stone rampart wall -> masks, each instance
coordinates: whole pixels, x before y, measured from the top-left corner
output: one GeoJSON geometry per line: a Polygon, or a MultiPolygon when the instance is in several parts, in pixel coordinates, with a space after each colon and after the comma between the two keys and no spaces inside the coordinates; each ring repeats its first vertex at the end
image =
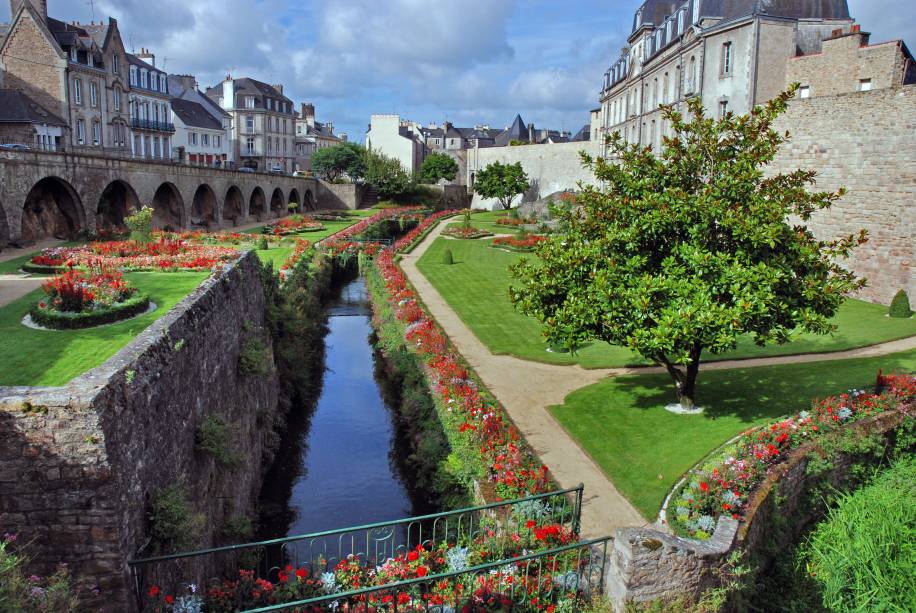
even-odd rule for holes
{"type": "Polygon", "coordinates": [[[864,299],[887,304],[899,289],[906,289],[912,300],[916,293],[916,137],[916,86],[904,87],[792,101],[788,112],[779,120],[777,128],[791,131],[791,140],[782,150],[774,165],[774,171],[785,172],[800,168],[817,170],[817,190],[834,190],[844,186],[849,193],[830,210],[815,214],[808,225],[819,238],[829,239],[867,229],[870,235],[870,241],[858,249],[849,263],[851,270],[868,280],[869,286],[860,294],[864,299]]]}
{"type": "Polygon", "coordinates": [[[256,258],[250,253],[220,271],[101,366],[58,388],[0,387],[0,528],[19,534],[19,542],[28,543],[37,574],[52,572],[57,564],[66,562],[85,589],[98,589],[98,598],[90,603],[94,610],[130,611],[127,559],[149,555],[148,516],[150,498],[158,489],[177,483],[185,483],[194,512],[203,516],[198,542],[208,546],[231,518],[253,517],[263,472],[273,444],[272,426],[278,402],[276,374],[242,375],[238,369],[242,342],[254,336],[263,342],[272,365],[271,342],[265,327],[265,299],[256,258]],[[231,445],[242,460],[235,470],[219,467],[211,457],[194,449],[197,427],[210,415],[231,423],[231,445]]]}
{"type": "Polygon", "coordinates": [[[354,210],[359,208],[364,197],[367,188],[365,185],[349,183],[343,184],[334,184],[323,181],[318,181],[318,201],[321,208],[334,209],[347,209],[354,210]]]}

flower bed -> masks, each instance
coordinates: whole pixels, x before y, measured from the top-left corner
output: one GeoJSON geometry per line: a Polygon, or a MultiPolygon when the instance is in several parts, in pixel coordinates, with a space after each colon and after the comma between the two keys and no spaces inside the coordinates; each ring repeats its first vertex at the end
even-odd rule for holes
{"type": "Polygon", "coordinates": [[[122,273],[115,271],[70,269],[44,283],[42,287],[47,297],[32,307],[30,314],[34,322],[45,327],[60,329],[77,329],[100,325],[126,319],[143,312],[149,307],[149,297],[140,293],[122,278],[122,273]]]}
{"type": "Polygon", "coordinates": [[[530,223],[523,219],[518,217],[513,217],[506,216],[500,217],[496,220],[496,225],[501,225],[513,227],[517,227],[525,224],[530,223]]]}
{"type": "Polygon", "coordinates": [[[284,236],[298,233],[320,231],[325,229],[324,225],[312,218],[299,215],[295,215],[282,219],[274,223],[263,228],[263,234],[271,234],[275,236],[284,236]]]}
{"type": "Polygon", "coordinates": [[[408,253],[414,249],[440,220],[457,215],[460,211],[455,210],[439,211],[421,221],[416,227],[401,238],[394,244],[394,250],[398,253],[408,253]]]}
{"type": "Polygon", "coordinates": [[[492,243],[493,247],[501,248],[519,252],[530,252],[534,250],[537,245],[545,241],[547,237],[540,235],[530,235],[524,238],[504,237],[497,237],[492,243]]]}
{"type": "Polygon", "coordinates": [[[493,233],[490,232],[481,228],[458,226],[451,226],[442,231],[443,236],[460,239],[478,239],[493,236],[493,233]]]}
{"type": "Polygon", "coordinates": [[[897,408],[916,399],[916,375],[895,375],[883,376],[879,374],[876,393],[853,392],[815,402],[810,410],[802,411],[794,416],[741,435],[736,442],[699,467],[692,470],[683,486],[671,497],[674,513],[670,523],[677,532],[699,539],[707,539],[712,533],[720,515],[729,515],[736,519],[742,518],[756,489],[770,471],[775,470],[789,451],[839,432],[870,416],[897,408]]]}
{"type": "Polygon", "coordinates": [[[78,247],[47,249],[32,259],[29,265],[59,269],[64,266],[69,267],[89,268],[100,267],[130,271],[176,271],[180,270],[195,271],[207,270],[236,258],[239,252],[233,248],[204,245],[195,245],[186,240],[174,239],[163,236],[156,241],[148,243],[132,241],[97,242],[78,247]]]}

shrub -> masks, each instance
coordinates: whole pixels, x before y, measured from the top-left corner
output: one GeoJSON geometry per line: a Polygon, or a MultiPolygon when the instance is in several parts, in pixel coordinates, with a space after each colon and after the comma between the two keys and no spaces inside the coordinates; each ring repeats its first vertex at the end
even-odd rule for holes
{"type": "Polygon", "coordinates": [[[255,337],[244,340],[239,359],[239,372],[243,375],[264,375],[270,370],[270,362],[267,348],[263,342],[255,337]]]}
{"type": "Polygon", "coordinates": [[[243,541],[249,539],[254,535],[255,529],[253,521],[248,516],[237,516],[227,519],[221,526],[219,532],[222,537],[232,541],[243,541]]]}
{"type": "Polygon", "coordinates": [[[443,254],[442,263],[446,265],[454,265],[454,259],[453,254],[451,249],[447,249],[443,254]]]}
{"type": "Polygon", "coordinates": [[[266,237],[263,236],[259,238],[257,242],[257,246],[256,246],[258,250],[267,250],[269,249],[269,245],[268,241],[266,237]]]}
{"type": "Polygon", "coordinates": [[[185,486],[179,482],[155,491],[150,500],[149,521],[151,546],[155,554],[171,551],[186,550],[193,546],[201,519],[193,514],[188,500],[185,486]]]}
{"type": "Polygon", "coordinates": [[[149,296],[143,294],[138,294],[122,302],[102,310],[83,312],[60,312],[45,308],[41,308],[40,304],[34,305],[30,311],[33,322],[44,327],[58,329],[80,329],[112,323],[128,319],[142,313],[148,309],[150,304],[149,296]]]}
{"type": "Polygon", "coordinates": [[[891,302],[888,315],[893,318],[908,318],[913,315],[913,311],[911,310],[908,297],[905,291],[901,288],[895,295],[891,302]]]}
{"type": "Polygon", "coordinates": [[[152,207],[145,206],[138,212],[125,218],[125,223],[131,231],[130,239],[142,243],[147,243],[152,242],[153,238],[152,231],[152,220],[154,211],[152,207]]]}
{"type": "Polygon", "coordinates": [[[232,447],[232,430],[230,425],[221,418],[214,416],[208,416],[198,425],[195,435],[195,446],[197,450],[210,456],[221,466],[232,469],[236,468],[241,460],[232,447]]]}
{"type": "Polygon", "coordinates": [[[17,537],[7,533],[0,540],[0,611],[7,612],[31,611],[43,613],[67,613],[81,609],[69,573],[65,567],[61,567],[51,576],[44,578],[26,574],[25,568],[29,560],[13,549],[17,537]]]}
{"type": "Polygon", "coordinates": [[[914,564],[916,560],[916,460],[912,457],[905,457],[877,476],[872,483],[856,491],[842,495],[837,505],[809,536],[799,555],[799,561],[806,565],[807,572],[822,589],[823,605],[832,611],[908,611],[916,601],[916,584],[913,580],[914,564]]]}

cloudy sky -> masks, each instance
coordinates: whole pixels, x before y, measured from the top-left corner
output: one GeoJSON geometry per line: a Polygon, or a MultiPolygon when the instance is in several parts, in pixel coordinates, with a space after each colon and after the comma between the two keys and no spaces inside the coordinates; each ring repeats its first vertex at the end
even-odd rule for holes
{"type": "MultiPolygon", "coordinates": [[[[588,119],[588,110],[594,106],[604,72],[624,43],[638,0],[94,0],[95,20],[116,16],[128,48],[148,47],[157,55],[157,64],[170,72],[196,74],[202,86],[219,82],[228,73],[286,85],[286,94],[295,101],[314,101],[319,121],[334,121],[336,128],[362,141],[371,113],[397,113],[423,123],[448,120],[460,125],[484,123],[503,128],[518,114],[540,126],[577,131],[588,119]]],[[[901,37],[916,48],[916,3],[911,0],[848,0],[852,13],[877,42],[901,37]]],[[[93,17],[89,0],[48,0],[50,14],[58,19],[88,22],[93,17]]],[[[8,20],[8,2],[1,0],[0,21],[8,20]]]]}

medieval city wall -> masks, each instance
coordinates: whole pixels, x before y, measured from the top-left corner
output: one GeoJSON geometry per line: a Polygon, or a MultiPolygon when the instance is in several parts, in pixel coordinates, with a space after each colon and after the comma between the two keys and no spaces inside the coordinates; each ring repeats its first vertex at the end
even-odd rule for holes
{"type": "Polygon", "coordinates": [[[149,532],[150,501],[156,492],[179,483],[185,488],[192,512],[206,519],[198,524],[199,544],[210,544],[226,526],[254,515],[263,470],[274,445],[273,424],[278,405],[277,384],[265,318],[266,301],[256,257],[250,252],[217,273],[105,363],[61,387],[0,387],[0,525],[29,545],[29,553],[36,561],[35,573],[48,574],[60,563],[67,563],[96,611],[130,611],[130,590],[127,560],[154,554],[149,532]],[[243,460],[230,469],[196,448],[198,427],[210,416],[229,424],[229,448],[243,460]],[[239,356],[247,340],[256,338],[270,367],[262,374],[240,373],[239,356]]]}

